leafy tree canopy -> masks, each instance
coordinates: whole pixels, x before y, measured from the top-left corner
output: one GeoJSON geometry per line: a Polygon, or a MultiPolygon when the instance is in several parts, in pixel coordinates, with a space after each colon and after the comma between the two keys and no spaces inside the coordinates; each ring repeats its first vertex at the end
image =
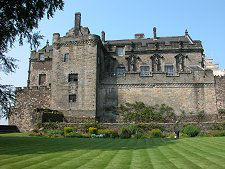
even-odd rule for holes
{"type": "MultiPolygon", "coordinates": [[[[13,45],[18,38],[19,40],[19,44],[23,46],[23,41],[25,40],[31,45],[31,49],[34,48],[36,49],[40,44],[39,40],[44,37],[38,32],[33,32],[38,26],[39,21],[47,14],[47,18],[53,17],[53,16],[57,9],[62,10],[64,5],[64,0],[0,0],[0,71],[1,71],[7,74],[11,72],[14,72],[16,68],[15,59],[11,57],[7,57],[5,54],[7,53],[9,49],[13,47],[13,45]]],[[[3,117],[8,117],[11,104],[14,102],[15,96],[11,86],[7,85],[0,85],[0,115],[3,117]]]]}

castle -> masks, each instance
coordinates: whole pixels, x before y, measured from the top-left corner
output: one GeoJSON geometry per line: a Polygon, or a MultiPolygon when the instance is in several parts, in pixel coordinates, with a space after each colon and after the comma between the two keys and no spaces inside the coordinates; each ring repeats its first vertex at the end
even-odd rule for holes
{"type": "Polygon", "coordinates": [[[53,33],[52,46],[47,43],[45,47],[40,50],[31,52],[29,64],[27,87],[16,89],[16,104],[10,119],[10,124],[15,124],[23,131],[27,130],[32,127],[33,119],[33,112],[35,108],[47,108],[60,111],[66,115],[81,119],[88,118],[100,120],[105,119],[109,121],[115,121],[115,114],[112,108],[122,103],[140,101],[150,105],[161,104],[163,103],[169,105],[178,114],[182,111],[194,113],[203,110],[208,114],[217,114],[218,109],[225,108],[225,77],[215,77],[212,70],[207,68],[205,64],[205,57],[201,41],[192,39],[187,31],[181,36],[158,37],[156,27],[153,28],[153,38],[145,38],[144,34],[135,34],[135,39],[119,40],[105,40],[105,32],[102,32],[102,37],[90,33],[89,28],[81,26],[81,14],[76,12],[74,27],[68,31],[64,37],[57,33],[53,33]]]}

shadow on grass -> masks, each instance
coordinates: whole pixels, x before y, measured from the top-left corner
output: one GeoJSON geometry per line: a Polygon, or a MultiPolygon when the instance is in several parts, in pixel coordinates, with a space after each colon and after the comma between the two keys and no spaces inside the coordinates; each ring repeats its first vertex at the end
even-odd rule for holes
{"type": "Polygon", "coordinates": [[[149,149],[154,148],[160,146],[164,146],[169,144],[173,144],[177,141],[173,139],[156,139],[158,138],[152,139],[114,139],[92,138],[54,138],[36,137],[20,136],[16,136],[0,135],[0,155],[13,155],[36,154],[40,154],[60,152],[66,151],[87,150],[98,150],[107,151],[128,150],[149,149]]]}

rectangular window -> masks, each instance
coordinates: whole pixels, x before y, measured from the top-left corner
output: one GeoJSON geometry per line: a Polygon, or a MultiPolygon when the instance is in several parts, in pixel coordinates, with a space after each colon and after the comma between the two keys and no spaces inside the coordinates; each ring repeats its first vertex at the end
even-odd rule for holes
{"type": "Polygon", "coordinates": [[[75,102],[76,102],[76,94],[72,94],[70,95],[69,96],[69,101],[70,103],[75,102]]]}
{"type": "Polygon", "coordinates": [[[140,75],[143,76],[149,76],[150,74],[150,67],[148,66],[141,66],[140,69],[140,75]]]}
{"type": "Polygon", "coordinates": [[[117,47],[116,50],[117,55],[120,56],[124,56],[125,54],[125,52],[124,47],[117,47]]]}
{"type": "Polygon", "coordinates": [[[116,72],[118,76],[122,76],[125,75],[125,67],[117,67],[117,72],[116,72]]]}
{"type": "Polygon", "coordinates": [[[42,53],[39,54],[39,59],[40,61],[44,61],[45,59],[45,55],[42,53]]]}
{"type": "Polygon", "coordinates": [[[165,71],[167,75],[172,76],[174,75],[174,70],[173,65],[165,65],[165,71]]]}
{"type": "Polygon", "coordinates": [[[68,82],[77,82],[78,80],[78,74],[74,73],[70,73],[72,74],[69,74],[68,78],[68,82]]]}
{"type": "Polygon", "coordinates": [[[39,85],[45,85],[46,79],[46,74],[39,74],[39,85]]]}
{"type": "Polygon", "coordinates": [[[64,60],[62,61],[67,62],[69,59],[69,53],[65,53],[64,56],[64,60]]]}

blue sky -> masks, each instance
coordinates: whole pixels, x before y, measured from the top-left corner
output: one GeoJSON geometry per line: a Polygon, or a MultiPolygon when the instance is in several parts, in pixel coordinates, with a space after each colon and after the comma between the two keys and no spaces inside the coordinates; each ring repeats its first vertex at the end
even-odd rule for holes
{"type": "MultiPolygon", "coordinates": [[[[210,57],[214,59],[214,63],[218,63],[222,69],[225,69],[225,41],[225,0],[190,0],[186,1],[176,0],[115,0],[111,1],[107,0],[65,0],[64,11],[57,11],[52,19],[49,20],[45,18],[39,23],[39,29],[45,37],[40,47],[44,46],[47,39],[51,42],[53,33],[58,32],[63,36],[68,30],[74,26],[74,13],[79,11],[82,15],[81,25],[89,27],[91,33],[100,35],[103,29],[106,33],[106,39],[128,39],[133,38],[135,33],[144,33],[147,38],[152,37],[152,27],[157,26],[157,36],[169,36],[184,35],[185,30],[186,28],[193,39],[202,41],[206,56],[210,57]]],[[[29,45],[25,43],[24,46],[19,46],[16,42],[15,46],[7,55],[11,56],[19,60],[17,63],[19,67],[15,73],[4,76],[0,71],[0,84],[10,84],[16,86],[26,86],[28,66],[28,60],[30,53],[29,45]]],[[[2,124],[7,122],[0,120],[1,125],[2,124]]]]}

